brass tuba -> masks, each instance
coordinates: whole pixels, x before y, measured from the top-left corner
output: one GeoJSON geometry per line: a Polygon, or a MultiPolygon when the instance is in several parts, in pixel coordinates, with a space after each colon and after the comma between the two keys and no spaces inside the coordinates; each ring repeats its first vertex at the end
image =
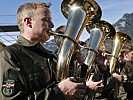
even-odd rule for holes
{"type": "Polygon", "coordinates": [[[59,50],[57,66],[57,80],[60,81],[65,78],[67,77],[69,70],[69,65],[71,58],[72,55],[75,48],[75,43],[78,41],[81,34],[88,21],[92,21],[96,19],[100,19],[101,17],[101,10],[98,4],[93,0],[63,0],[63,1],[61,5],[61,9],[63,14],[68,20],[64,35],[65,35],[70,38],[65,38],[62,43],[61,46],[60,50],[59,50]]]}
{"type": "MultiPolygon", "coordinates": [[[[88,67],[86,68],[82,68],[84,69],[84,73],[82,70],[81,72],[81,80],[86,81],[89,79],[91,73],[92,65],[94,64],[94,60],[95,60],[97,53],[98,55],[98,50],[101,45],[103,45],[104,41],[106,38],[110,38],[114,37],[116,32],[115,31],[114,27],[109,23],[108,22],[103,20],[99,20],[99,21],[91,23],[89,21],[88,24],[87,23],[86,28],[88,32],[89,34],[90,32],[90,36],[89,41],[87,44],[88,46],[83,48],[83,52],[84,51],[86,56],[85,59],[84,64],[88,66],[81,66],[83,67],[88,67]],[[86,69],[86,73],[85,71],[86,69]]],[[[90,90],[88,94],[89,95],[87,95],[84,97],[88,99],[86,100],[94,100],[95,92],[90,90]]]]}
{"type": "MultiPolygon", "coordinates": [[[[118,58],[120,54],[121,50],[125,43],[129,42],[130,40],[131,42],[131,39],[128,35],[121,32],[116,32],[116,34],[114,38],[113,39],[113,44],[111,57],[110,62],[109,69],[110,67],[110,72],[111,74],[116,73],[114,72],[120,73],[120,70],[116,70],[115,66],[116,68],[116,64],[118,60],[118,58]]],[[[118,95],[119,97],[119,84],[115,83],[115,85],[113,95],[114,99],[119,99],[118,95]]]]}
{"type": "Polygon", "coordinates": [[[113,26],[109,23],[106,21],[101,20],[101,21],[96,22],[92,24],[93,23],[89,23],[86,27],[87,31],[90,33],[90,37],[89,41],[88,46],[89,49],[88,49],[86,57],[84,62],[88,67],[85,77],[85,79],[86,81],[89,77],[91,67],[95,59],[98,52],[99,47],[102,45],[103,45],[104,41],[106,38],[110,38],[115,36],[115,30],[113,26]]]}
{"type": "Polygon", "coordinates": [[[128,35],[121,32],[116,32],[116,34],[114,38],[113,37],[113,42],[112,53],[109,67],[110,68],[110,72],[112,75],[115,71],[116,62],[117,62],[120,52],[125,43],[129,42],[130,40],[131,42],[131,39],[128,35]]]}

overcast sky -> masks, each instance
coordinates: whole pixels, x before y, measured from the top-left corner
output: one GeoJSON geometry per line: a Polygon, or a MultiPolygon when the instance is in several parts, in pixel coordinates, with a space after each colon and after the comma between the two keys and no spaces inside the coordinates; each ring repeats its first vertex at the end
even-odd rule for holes
{"type": "MultiPolygon", "coordinates": [[[[16,15],[17,9],[21,4],[31,1],[36,1],[47,2],[51,2],[52,4],[51,8],[50,8],[52,13],[53,21],[53,22],[55,25],[54,29],[53,30],[57,28],[59,26],[63,24],[67,24],[67,19],[62,15],[61,11],[61,7],[60,7],[62,0],[0,0],[0,26],[3,25],[9,25],[16,24],[16,15]]],[[[98,3],[102,10],[102,19],[107,21],[112,24],[114,23],[124,15],[122,14],[129,13],[133,13],[133,0],[96,0],[97,4],[98,3]]],[[[82,36],[81,34],[81,40],[84,40],[88,38],[89,36],[87,32],[84,32],[82,36]]]]}

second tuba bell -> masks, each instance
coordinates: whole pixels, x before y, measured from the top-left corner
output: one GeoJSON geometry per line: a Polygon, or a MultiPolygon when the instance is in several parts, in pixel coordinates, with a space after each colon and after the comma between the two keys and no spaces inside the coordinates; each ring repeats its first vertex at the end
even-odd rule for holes
{"type": "Polygon", "coordinates": [[[115,30],[113,26],[109,23],[107,21],[101,20],[94,23],[91,23],[86,26],[88,32],[90,32],[90,37],[89,41],[88,46],[89,49],[87,51],[86,58],[84,62],[88,67],[86,74],[84,77],[85,77],[85,79],[86,81],[89,77],[91,67],[95,59],[98,52],[99,47],[102,45],[103,45],[104,41],[106,38],[110,38],[115,36],[115,30]]]}

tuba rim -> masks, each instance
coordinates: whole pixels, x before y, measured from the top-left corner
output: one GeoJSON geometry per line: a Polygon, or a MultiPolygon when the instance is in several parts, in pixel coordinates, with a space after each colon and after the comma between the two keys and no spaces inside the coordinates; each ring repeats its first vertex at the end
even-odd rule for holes
{"type": "Polygon", "coordinates": [[[68,16],[67,12],[69,8],[69,6],[71,6],[76,3],[77,3],[78,6],[82,7],[82,10],[83,8],[86,13],[88,17],[89,16],[90,17],[89,22],[94,22],[101,19],[102,13],[102,11],[100,7],[96,1],[92,0],[63,0],[61,4],[61,9],[62,13],[67,20],[68,16]],[[90,15],[91,12],[91,17],[90,15]]]}
{"type": "Polygon", "coordinates": [[[116,32],[116,36],[118,36],[121,40],[122,43],[130,42],[131,41],[131,37],[128,35],[122,32],[116,32]]]}
{"type": "Polygon", "coordinates": [[[114,27],[108,22],[104,20],[100,20],[99,21],[92,23],[87,22],[89,23],[86,25],[86,31],[87,29],[88,33],[90,33],[90,29],[95,28],[96,26],[100,26],[97,28],[99,28],[108,35],[105,37],[109,38],[113,38],[115,36],[116,32],[114,27]]]}

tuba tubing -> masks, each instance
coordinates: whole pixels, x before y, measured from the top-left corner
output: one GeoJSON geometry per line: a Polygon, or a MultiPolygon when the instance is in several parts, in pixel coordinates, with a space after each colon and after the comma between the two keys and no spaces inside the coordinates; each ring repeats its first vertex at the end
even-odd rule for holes
{"type": "MultiPolygon", "coordinates": [[[[65,32],[64,34],[77,42],[78,41],[81,34],[86,25],[86,23],[90,20],[94,18],[94,15],[97,16],[96,12],[100,10],[95,8],[99,8],[99,7],[94,0],[63,0],[62,4],[61,5],[63,15],[68,19],[66,27],[65,32]]],[[[74,51],[75,47],[74,43],[67,38],[65,38],[62,43],[61,46],[60,50],[59,50],[57,66],[57,77],[56,75],[57,81],[60,81],[64,79],[68,76],[69,69],[69,65],[72,55],[74,51]]],[[[98,15],[100,16],[99,13],[98,15]]]]}

